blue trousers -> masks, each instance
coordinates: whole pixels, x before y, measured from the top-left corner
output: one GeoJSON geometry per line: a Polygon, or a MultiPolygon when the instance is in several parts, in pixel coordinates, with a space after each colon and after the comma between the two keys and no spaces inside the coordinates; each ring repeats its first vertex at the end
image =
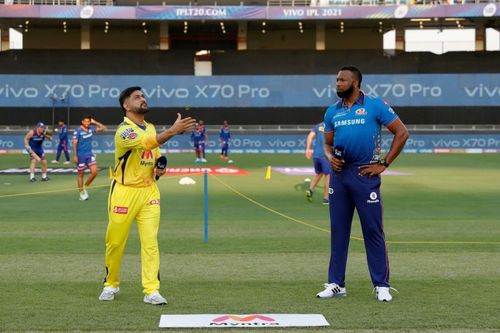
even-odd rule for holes
{"type": "Polygon", "coordinates": [[[345,276],[348,251],[354,209],[356,208],[360,219],[371,279],[374,286],[389,287],[389,264],[383,228],[383,210],[380,192],[381,181],[380,176],[375,177],[359,176],[360,170],[358,166],[350,165],[345,165],[341,172],[332,172],[330,179],[330,194],[329,198],[330,204],[331,244],[331,253],[328,276],[329,283],[335,283],[345,288],[345,276]]]}

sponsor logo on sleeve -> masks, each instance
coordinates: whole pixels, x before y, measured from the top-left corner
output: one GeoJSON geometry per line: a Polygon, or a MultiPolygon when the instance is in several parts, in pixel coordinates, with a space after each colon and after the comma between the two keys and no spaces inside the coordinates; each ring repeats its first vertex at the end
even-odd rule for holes
{"type": "Polygon", "coordinates": [[[128,214],[128,207],[116,206],[114,206],[113,211],[114,213],[119,214],[128,214]]]}
{"type": "Polygon", "coordinates": [[[159,205],[160,203],[160,199],[156,199],[152,200],[149,202],[148,201],[148,205],[159,205]]]}

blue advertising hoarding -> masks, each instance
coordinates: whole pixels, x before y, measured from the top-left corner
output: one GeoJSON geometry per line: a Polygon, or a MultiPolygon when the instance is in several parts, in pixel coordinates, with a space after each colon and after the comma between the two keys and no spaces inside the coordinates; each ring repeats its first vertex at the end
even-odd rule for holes
{"type": "MultiPolygon", "coordinates": [[[[64,103],[72,107],[118,107],[118,97],[122,89],[129,86],[142,86],[150,107],[161,108],[188,107],[219,108],[256,108],[325,107],[336,101],[335,75],[292,75],[212,76],[208,77],[186,76],[145,75],[138,76],[123,75],[0,75],[0,107],[51,107],[54,97],[65,97],[64,103]]],[[[362,89],[369,95],[381,97],[393,106],[467,106],[498,107],[500,103],[500,72],[491,74],[414,74],[368,75],[363,77],[362,89]]]]}
{"type": "MultiPolygon", "coordinates": [[[[500,152],[500,134],[462,133],[458,134],[412,134],[405,146],[405,152],[413,153],[469,152],[473,153],[490,152],[500,152]]],[[[230,146],[230,153],[305,153],[307,133],[303,134],[273,135],[269,134],[241,135],[234,133],[230,146]]],[[[24,151],[23,134],[0,134],[0,153],[24,151]]],[[[166,152],[181,152],[192,151],[192,146],[190,142],[190,135],[175,136],[161,147],[166,152]]],[[[94,136],[93,147],[95,153],[114,153],[114,136],[110,134],[102,134],[94,136]]],[[[56,149],[58,142],[56,138],[52,141],[45,140],[43,149],[52,154],[56,149]]],[[[215,140],[210,140],[207,145],[207,153],[220,153],[219,142],[215,140]]],[[[386,152],[390,147],[392,136],[387,134],[382,136],[382,147],[386,152]]]]}

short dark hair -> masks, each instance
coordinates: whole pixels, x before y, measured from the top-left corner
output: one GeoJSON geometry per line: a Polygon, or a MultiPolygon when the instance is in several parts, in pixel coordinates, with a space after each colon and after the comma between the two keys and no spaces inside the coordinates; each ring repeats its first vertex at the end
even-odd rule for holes
{"type": "Polygon", "coordinates": [[[126,111],[124,107],[123,106],[124,103],[127,98],[130,97],[133,92],[138,90],[142,90],[143,89],[139,86],[132,86],[134,87],[129,87],[123,90],[120,94],[119,98],[119,102],[121,107],[124,112],[126,111]]]}
{"type": "Polygon", "coordinates": [[[92,119],[92,116],[88,114],[82,116],[81,120],[88,119],[92,119]]]}
{"type": "Polygon", "coordinates": [[[355,77],[358,80],[359,84],[359,89],[361,86],[362,78],[362,74],[360,70],[357,67],[353,66],[344,66],[346,67],[342,67],[341,70],[342,71],[346,70],[352,72],[355,77]]]}

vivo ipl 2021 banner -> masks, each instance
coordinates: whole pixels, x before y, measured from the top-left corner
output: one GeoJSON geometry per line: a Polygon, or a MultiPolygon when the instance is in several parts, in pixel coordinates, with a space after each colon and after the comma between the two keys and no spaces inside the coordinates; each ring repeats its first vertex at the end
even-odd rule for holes
{"type": "MultiPolygon", "coordinates": [[[[50,107],[55,99],[64,97],[64,103],[72,107],[118,107],[117,100],[121,90],[129,86],[141,86],[151,107],[197,107],[212,108],[283,107],[325,107],[336,101],[335,75],[260,75],[238,76],[212,76],[208,77],[152,75],[140,76],[122,75],[0,75],[0,107],[50,107]]],[[[367,75],[363,77],[362,88],[368,95],[381,97],[393,106],[500,106],[500,73],[493,74],[419,74],[367,75]]]]}

